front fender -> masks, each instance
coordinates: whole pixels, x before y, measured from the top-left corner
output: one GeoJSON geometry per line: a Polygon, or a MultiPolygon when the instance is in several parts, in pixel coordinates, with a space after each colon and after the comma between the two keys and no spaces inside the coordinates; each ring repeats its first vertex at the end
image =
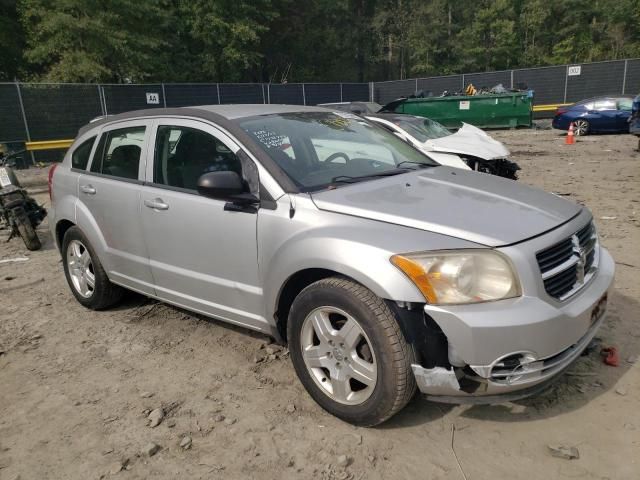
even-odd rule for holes
{"type": "Polygon", "coordinates": [[[297,204],[294,217],[289,219],[288,202],[272,212],[261,210],[258,225],[259,265],[264,288],[266,318],[273,319],[281,289],[289,278],[300,271],[313,268],[330,270],[349,277],[360,283],[382,298],[399,301],[424,303],[425,299],[414,284],[390,262],[390,257],[395,254],[416,251],[479,247],[473,243],[439,234],[362,218],[317,209],[310,199],[300,196],[296,198],[297,204]]]}

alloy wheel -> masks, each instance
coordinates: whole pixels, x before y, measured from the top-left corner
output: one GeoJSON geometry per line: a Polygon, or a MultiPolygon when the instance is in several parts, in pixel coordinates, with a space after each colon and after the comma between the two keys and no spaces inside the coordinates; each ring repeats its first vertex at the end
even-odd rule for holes
{"type": "Polygon", "coordinates": [[[300,339],[303,360],[313,380],[324,393],[333,400],[343,404],[354,405],[363,403],[372,395],[377,382],[377,365],[375,355],[370,340],[357,320],[342,310],[335,307],[326,306],[315,309],[303,321],[300,339]]]}
{"type": "Polygon", "coordinates": [[[574,123],[574,132],[576,136],[582,136],[587,134],[589,126],[588,122],[584,120],[576,120],[574,123]]]}
{"type": "Polygon", "coordinates": [[[67,264],[70,278],[74,288],[82,297],[87,298],[91,297],[95,289],[95,275],[91,258],[89,252],[84,244],[77,240],[72,240],[67,247],[67,264]]]}

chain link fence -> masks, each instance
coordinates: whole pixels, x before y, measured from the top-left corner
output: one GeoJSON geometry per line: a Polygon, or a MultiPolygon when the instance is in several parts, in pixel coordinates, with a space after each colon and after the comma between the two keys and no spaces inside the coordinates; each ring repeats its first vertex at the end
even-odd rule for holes
{"type": "MultiPolygon", "coordinates": [[[[569,103],[592,96],[603,95],[636,94],[640,92],[640,59],[624,60],[501,71],[464,74],[382,82],[358,83],[300,83],[278,84],[253,83],[231,84],[226,83],[117,85],[103,84],[0,83],[0,144],[19,145],[27,141],[41,141],[73,138],[80,127],[96,117],[116,114],[136,109],[236,103],[259,103],[313,105],[324,103],[356,101],[375,101],[381,104],[420,92],[429,95],[439,96],[444,92],[460,92],[471,82],[476,88],[491,87],[499,83],[508,88],[528,88],[534,90],[536,105],[569,103]]],[[[48,160],[57,155],[37,151],[37,159],[48,160]]]]}
{"type": "Polygon", "coordinates": [[[413,95],[421,92],[426,96],[439,96],[446,91],[450,93],[461,92],[471,83],[477,88],[490,88],[500,83],[507,88],[534,89],[534,102],[538,105],[569,103],[595,96],[628,94],[633,95],[640,93],[640,59],[623,60],[501,71],[421,78],[373,83],[373,100],[381,104],[385,104],[400,97],[413,95]]]}
{"type": "MultiPolygon", "coordinates": [[[[321,103],[348,101],[368,101],[371,96],[369,83],[311,83],[271,84],[255,83],[233,84],[212,83],[208,84],[100,84],[0,83],[0,143],[8,144],[73,138],[81,126],[98,116],[111,115],[138,109],[238,103],[315,105],[321,103]]],[[[35,155],[40,159],[49,156],[39,152],[35,155]]]]}

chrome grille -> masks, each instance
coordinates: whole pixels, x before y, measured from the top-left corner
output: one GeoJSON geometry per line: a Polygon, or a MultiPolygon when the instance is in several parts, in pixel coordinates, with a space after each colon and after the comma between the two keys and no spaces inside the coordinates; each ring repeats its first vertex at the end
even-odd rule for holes
{"type": "Polygon", "coordinates": [[[536,257],[542,277],[545,289],[550,296],[560,300],[564,300],[580,290],[590,279],[597,269],[598,252],[597,245],[597,237],[594,225],[590,222],[573,235],[550,247],[537,253],[536,257]]]}

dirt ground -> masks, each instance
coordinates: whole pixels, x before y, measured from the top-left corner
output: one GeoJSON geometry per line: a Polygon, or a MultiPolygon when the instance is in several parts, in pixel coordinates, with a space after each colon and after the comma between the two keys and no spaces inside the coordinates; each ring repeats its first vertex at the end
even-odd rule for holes
{"type": "MultiPolygon", "coordinates": [[[[603,345],[619,347],[622,362],[618,368],[604,365],[597,350],[579,360],[550,390],[532,399],[492,406],[453,406],[430,403],[417,396],[405,410],[378,429],[355,428],[326,414],[311,400],[297,380],[286,351],[278,351],[268,338],[131,294],[122,306],[102,313],[85,310],[72,297],[46,225],[39,228],[43,250],[29,253],[18,238],[0,245],[0,260],[26,256],[28,261],[0,265],[0,479],[196,478],[441,479],[640,479],[640,304],[640,153],[634,151],[638,140],[626,134],[580,138],[576,146],[564,146],[564,137],[549,129],[492,132],[510,148],[522,169],[520,181],[560,194],[591,207],[603,242],[617,261],[617,277],[606,324],[599,334],[603,345]],[[578,448],[580,458],[568,460],[551,456],[548,444],[578,448]],[[166,414],[158,426],[149,427],[148,412],[161,407],[166,414]],[[145,451],[153,441],[161,449],[151,457],[145,451]],[[188,436],[192,446],[185,450],[179,444],[188,436]]],[[[45,169],[18,173],[38,200],[48,204],[45,169]]]]}

